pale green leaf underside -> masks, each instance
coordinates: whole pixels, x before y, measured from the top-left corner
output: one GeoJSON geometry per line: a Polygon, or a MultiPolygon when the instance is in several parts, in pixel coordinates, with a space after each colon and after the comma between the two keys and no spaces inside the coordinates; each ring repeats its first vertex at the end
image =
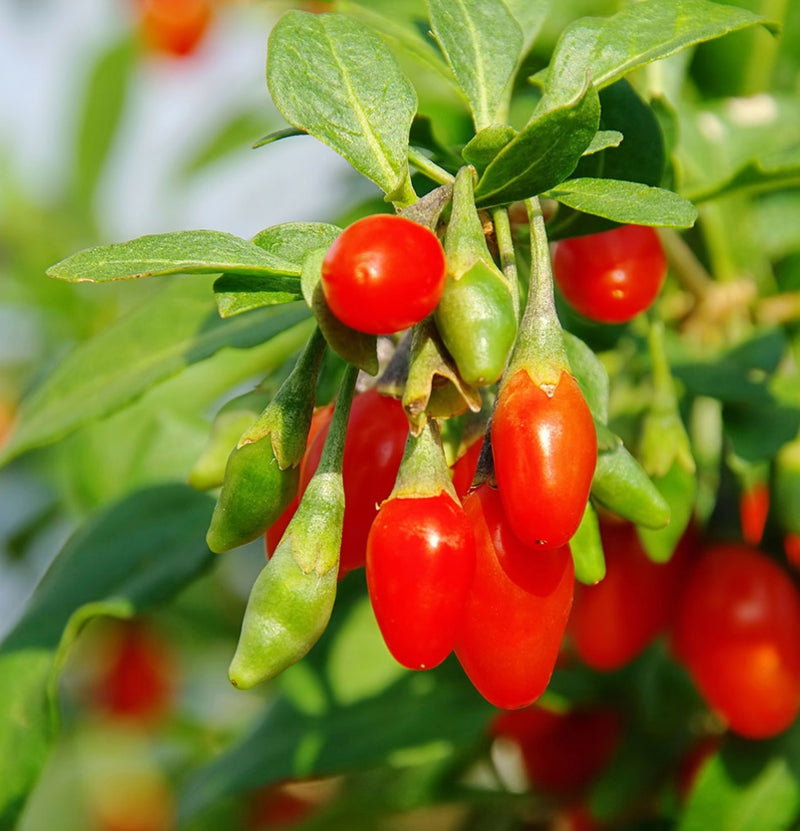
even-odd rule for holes
{"type": "Polygon", "coordinates": [[[499,118],[504,121],[501,112],[505,93],[512,78],[523,47],[523,35],[518,23],[502,0],[428,0],[431,24],[435,35],[469,104],[477,131],[489,126],[499,118]]]}
{"type": "MultiPolygon", "coordinates": [[[[71,282],[100,282],[183,273],[206,274],[223,272],[250,275],[300,275],[298,267],[272,255],[256,244],[224,232],[203,230],[147,235],[125,242],[86,249],[76,253],[49,268],[47,276],[71,282]]],[[[292,277],[287,277],[287,288],[297,281],[292,277]]]]}
{"type": "Polygon", "coordinates": [[[770,21],[747,10],[704,0],[646,0],[630,5],[609,18],[585,18],[577,21],[564,31],[558,43],[549,68],[541,76],[545,86],[545,94],[540,106],[545,109],[573,96],[587,69],[598,89],[613,83],[635,68],[666,57],[692,45],[759,24],[775,28],[770,21]]]}
{"type": "Polygon", "coordinates": [[[566,181],[548,191],[547,196],[576,210],[626,224],[635,224],[664,227],[687,228],[693,225],[698,214],[693,204],[672,191],[628,181],[608,179],[580,178],[566,181]]]}
{"type": "Polygon", "coordinates": [[[23,403],[18,426],[0,458],[0,463],[35,447],[44,446],[67,435],[91,420],[108,415],[134,400],[152,386],[190,365],[208,358],[223,347],[250,348],[265,342],[308,316],[308,308],[302,302],[280,307],[267,308],[221,321],[214,306],[210,278],[198,279],[177,279],[137,309],[73,350],[23,403]]]}
{"type": "Polygon", "coordinates": [[[402,187],[408,176],[407,157],[409,131],[417,105],[416,92],[381,39],[361,23],[339,14],[317,15],[299,11],[288,11],[276,24],[268,40],[267,81],[274,104],[290,124],[307,132],[331,147],[386,193],[391,194],[402,187]]]}

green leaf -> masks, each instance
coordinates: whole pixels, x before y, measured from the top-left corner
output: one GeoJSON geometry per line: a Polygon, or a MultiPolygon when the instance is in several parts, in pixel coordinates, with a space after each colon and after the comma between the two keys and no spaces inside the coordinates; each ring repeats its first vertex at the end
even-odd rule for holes
{"type": "Polygon", "coordinates": [[[502,0],[428,0],[432,29],[469,103],[477,131],[506,120],[507,99],[512,78],[523,48],[523,35],[518,23],[502,0]]]}
{"type": "Polygon", "coordinates": [[[742,190],[753,192],[794,188],[800,186],[800,160],[795,155],[782,159],[766,159],[755,158],[745,163],[726,179],[707,186],[703,189],[691,190],[686,193],[686,197],[697,203],[707,201],[742,190]]]}
{"type": "Polygon", "coordinates": [[[213,287],[214,295],[220,317],[229,318],[242,313],[263,307],[279,305],[302,299],[302,292],[299,278],[295,281],[295,290],[287,291],[284,278],[264,277],[248,277],[239,275],[225,274],[216,280],[213,287]]]}
{"type": "Polygon", "coordinates": [[[413,201],[407,163],[408,140],[411,123],[417,108],[416,93],[381,39],[358,21],[336,14],[320,15],[290,10],[280,18],[270,34],[267,61],[267,82],[275,105],[290,124],[311,134],[347,159],[353,167],[380,187],[391,199],[404,203],[413,201]]]}
{"type": "Polygon", "coordinates": [[[289,778],[324,776],[360,770],[383,763],[393,755],[438,745],[447,756],[472,747],[484,733],[486,722],[493,710],[466,682],[460,669],[451,659],[442,666],[424,673],[405,673],[401,679],[379,693],[349,705],[329,707],[322,715],[302,714],[281,699],[268,709],[263,719],[248,736],[190,778],[181,796],[179,810],[181,825],[205,812],[219,800],[252,788],[289,778]]]}
{"type": "Polygon", "coordinates": [[[73,192],[78,205],[88,216],[91,212],[93,196],[118,130],[126,106],[136,51],[133,40],[127,32],[124,38],[102,53],[93,68],[87,86],[77,136],[75,154],[73,192]]]}
{"type": "Polygon", "coordinates": [[[796,722],[785,734],[768,741],[749,741],[730,736],[721,751],[709,759],[702,769],[677,827],[678,831],[707,831],[712,827],[721,831],[784,831],[795,826],[800,807],[800,726],[796,722]]]}
{"type": "Polygon", "coordinates": [[[563,341],[570,367],[577,380],[594,418],[605,425],[608,419],[609,379],[606,370],[595,354],[584,342],[574,335],[564,330],[563,335],[563,341]]]}
{"type": "Polygon", "coordinates": [[[22,616],[0,647],[0,653],[33,648],[56,649],[70,616],[84,605],[110,599],[128,600],[134,610],[141,610],[163,602],[197,578],[215,560],[205,543],[205,536],[215,500],[182,484],[170,483],[135,492],[93,516],[67,541],[36,588],[22,616]]]}
{"type": "Polygon", "coordinates": [[[544,24],[552,6],[552,0],[506,0],[506,5],[519,24],[523,34],[522,57],[526,55],[536,40],[544,24]]]}
{"type": "Polygon", "coordinates": [[[609,18],[582,18],[571,25],[561,34],[548,70],[542,75],[545,91],[540,106],[546,108],[572,99],[581,86],[584,73],[588,70],[595,86],[599,89],[612,83],[636,68],[666,57],[692,45],[762,23],[774,31],[776,24],[747,10],[704,0],[675,0],[666,4],[660,0],[646,0],[625,7],[609,18]]]}
{"type": "Polygon", "coordinates": [[[539,114],[515,137],[503,147],[487,167],[475,189],[476,204],[480,207],[488,207],[529,198],[545,191],[564,181],[572,172],[597,132],[600,115],[599,99],[592,84],[585,84],[578,96],[562,106],[539,114]]]}
{"type": "Polygon", "coordinates": [[[287,273],[301,275],[304,261],[310,251],[320,248],[328,248],[343,230],[339,226],[320,222],[291,222],[272,226],[256,234],[251,242],[267,251],[280,262],[287,273]]]}
{"type": "Polygon", "coordinates": [[[11,651],[0,654],[0,711],[4,715],[0,722],[0,830],[11,831],[16,827],[16,821],[47,759],[54,734],[54,727],[47,690],[53,664],[53,653],[49,649],[31,649],[11,651]]]}
{"type": "Polygon", "coordinates": [[[253,148],[259,136],[263,136],[269,125],[269,119],[264,116],[261,106],[255,112],[235,112],[233,116],[216,128],[215,132],[208,136],[195,152],[189,155],[182,164],[180,171],[181,177],[188,177],[199,172],[234,153],[253,148]]]}
{"type": "Polygon", "coordinates": [[[585,156],[592,155],[607,149],[618,147],[623,140],[623,134],[616,130],[598,130],[591,142],[582,155],[585,156]]]}
{"type": "Polygon", "coordinates": [[[252,311],[228,320],[220,320],[215,311],[207,279],[176,279],[138,308],[74,349],[23,402],[18,427],[0,457],[0,464],[30,449],[49,444],[67,435],[91,420],[105,416],[133,401],[150,387],[226,347],[246,349],[263,343],[307,317],[308,309],[301,303],[252,311]]]}
{"type": "Polygon", "coordinates": [[[581,178],[566,181],[556,187],[552,187],[545,195],[576,210],[625,224],[635,224],[664,227],[687,228],[693,225],[697,217],[697,211],[691,202],[671,191],[634,182],[612,179],[581,178]]]}
{"type": "Polygon", "coordinates": [[[517,131],[509,125],[493,125],[478,132],[462,149],[462,159],[476,169],[478,175],[482,175],[485,169],[503,148],[517,135],[517,131]]]}
{"type": "MultiPolygon", "coordinates": [[[[130,241],[82,250],[47,269],[47,276],[72,282],[99,282],[182,273],[205,274],[224,272],[245,275],[270,276],[278,282],[284,273],[282,260],[272,256],[260,246],[230,234],[216,231],[196,230],[143,236],[130,241]]],[[[295,281],[284,277],[288,291],[293,288],[295,281]]]]}

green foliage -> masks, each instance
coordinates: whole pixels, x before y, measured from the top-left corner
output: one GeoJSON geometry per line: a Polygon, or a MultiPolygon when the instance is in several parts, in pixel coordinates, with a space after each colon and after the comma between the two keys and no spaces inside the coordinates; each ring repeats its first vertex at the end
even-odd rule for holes
{"type": "MultiPolygon", "coordinates": [[[[250,111],[229,115],[187,160],[181,173],[186,178],[271,130],[258,147],[300,135],[326,143],[369,183],[364,203],[351,204],[345,179],[341,202],[348,215],[321,217],[307,204],[308,221],[274,224],[248,239],[210,229],[163,233],[114,244],[94,239],[99,188],[127,110],[140,56],[128,36],[106,46],[90,69],[70,156],[67,193],[45,211],[15,193],[4,168],[0,194],[6,200],[0,246],[15,288],[11,301],[32,297],[63,357],[37,376],[20,405],[16,427],[0,453],[4,476],[41,478],[55,507],[16,532],[20,555],[57,520],[76,526],[0,646],[0,829],[15,829],[52,753],[85,719],[67,682],[90,620],[157,612],[172,620],[219,678],[229,675],[242,690],[272,678],[253,693],[237,693],[244,715],[224,726],[184,704],[172,718],[167,749],[178,807],[177,828],[244,827],[242,806],[254,789],[294,779],[336,777],[340,789],[303,828],[390,828],[398,812],[456,805],[461,813],[452,828],[557,828],[567,801],[542,789],[518,793],[503,750],[486,735],[494,709],[472,688],[454,658],[424,674],[404,671],[385,649],[358,572],[336,583],[343,510],[341,465],[326,461],[266,566],[259,543],[215,560],[205,541],[215,499],[194,489],[220,487],[223,459],[265,454],[291,473],[268,518],[214,549],[257,539],[295,494],[312,406],[328,403],[357,367],[403,398],[414,431],[429,418],[446,419],[445,446],[452,456],[485,428],[497,388],[457,353],[473,355],[469,327],[488,304],[508,342],[492,359],[492,380],[502,372],[528,291],[547,283],[548,243],[629,223],[660,227],[670,269],[662,296],[649,314],[617,327],[585,321],[560,303],[554,348],[575,375],[597,426],[598,452],[590,499],[571,547],[577,580],[590,586],[605,578],[610,560],[598,532],[608,510],[634,524],[649,559],[664,564],[691,523],[711,538],[739,535],[738,482],[723,462],[734,457],[771,477],[775,497],[762,547],[783,563],[782,535],[797,531],[794,455],[800,419],[798,388],[800,251],[797,77],[800,34],[793,5],[646,0],[630,3],[529,0],[335,0],[331,15],[289,9],[271,29],[267,54],[267,87],[284,124],[250,111]],[[440,321],[446,303],[399,346],[347,328],[327,308],[320,282],[321,258],[352,217],[393,207],[438,232],[455,227],[452,184],[475,169],[468,240],[446,245],[449,265],[465,258],[461,282],[493,281],[449,327],[440,321]],[[195,465],[218,405],[258,383],[258,408],[235,411],[206,468],[195,465]],[[319,371],[294,380],[289,404],[274,395],[316,326],[330,348],[319,371]],[[274,446],[272,434],[286,434],[292,447],[274,446]],[[718,67],[742,65],[733,79],[718,67]]],[[[594,673],[576,659],[567,642],[543,702],[557,711],[611,703],[624,717],[624,737],[604,770],[578,796],[607,827],[791,831],[800,820],[800,734],[796,723],[773,740],[747,741],[727,732],[682,803],[672,778],[699,734],[723,734],[724,722],[708,710],[674,656],[657,642],[620,670],[594,673]]],[[[248,510],[263,516],[263,478],[250,488],[248,510]]],[[[244,502],[222,489],[218,504],[235,512],[244,502]]],[[[341,463],[343,424],[334,440],[341,463]]]]}

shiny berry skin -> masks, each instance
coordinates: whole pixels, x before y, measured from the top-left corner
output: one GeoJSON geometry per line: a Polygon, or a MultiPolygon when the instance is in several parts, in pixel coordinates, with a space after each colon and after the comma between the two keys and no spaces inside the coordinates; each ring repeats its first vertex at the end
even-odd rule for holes
{"type": "MultiPolygon", "coordinates": [[[[354,398],[349,418],[344,450],[343,477],[345,496],[344,525],[339,572],[340,577],[365,564],[367,540],[370,528],[380,505],[391,493],[402,458],[408,433],[408,421],[401,403],[396,399],[381,395],[373,389],[363,392],[354,398]]],[[[306,459],[301,467],[300,494],[304,492],[319,463],[330,425],[322,426],[309,447],[306,459]]]]}
{"type": "Polygon", "coordinates": [[[528,372],[521,368],[502,386],[492,419],[491,437],[497,485],[509,523],[521,541],[530,547],[557,548],[566,544],[578,528],[586,506],[597,459],[597,441],[593,418],[575,378],[563,371],[552,396],[535,384],[528,372]]]}
{"type": "Polygon", "coordinates": [[[452,482],[458,496],[463,499],[470,489],[475,475],[483,441],[482,437],[472,443],[462,455],[457,459],[452,468],[452,482]]]}
{"type": "Polygon", "coordinates": [[[451,653],[475,569],[475,544],[473,530],[460,504],[444,491],[434,496],[390,499],[383,503],[371,527],[367,544],[366,577],[373,610],[387,646],[397,662],[410,669],[427,669],[437,666],[451,653]]]}
{"type": "Polygon", "coordinates": [[[740,520],[743,540],[752,546],[757,546],[761,542],[769,513],[770,501],[770,491],[767,482],[758,482],[742,491],[739,502],[740,520]]]}
{"type": "Polygon", "coordinates": [[[707,549],[693,567],[682,595],[673,633],[675,653],[685,665],[706,702],[723,717],[732,731],[751,739],[769,738],[784,731],[795,719],[800,709],[800,595],[787,573],[773,560],[762,552],[737,543],[722,543],[707,549]]]}
{"type": "Polygon", "coordinates": [[[598,583],[591,586],[577,584],[574,605],[568,627],[573,647],[583,663],[596,670],[607,671],[619,669],[632,661],[660,634],[664,632],[673,618],[678,597],[686,575],[693,548],[693,533],[686,534],[668,563],[656,563],[648,558],[638,538],[635,526],[627,522],[602,521],[600,529],[606,564],[606,576],[598,583]]]}
{"type": "Polygon", "coordinates": [[[476,545],[476,569],[455,648],[458,659],[474,686],[491,704],[504,709],[516,709],[533,703],[547,688],[557,658],[572,603],[574,584],[574,569],[569,547],[546,550],[534,550],[520,542],[509,526],[497,491],[484,484],[469,493],[464,502],[464,509],[473,527],[476,545]]]}
{"type": "Polygon", "coordinates": [[[186,57],[195,52],[208,30],[212,20],[212,9],[210,0],[138,0],[140,18],[139,23],[144,40],[153,50],[172,57],[181,58],[186,57]]]}
{"type": "Polygon", "coordinates": [[[342,322],[354,329],[371,334],[391,334],[407,328],[424,319],[435,309],[444,290],[446,271],[444,250],[435,234],[422,225],[400,216],[385,214],[378,214],[362,218],[346,228],[332,244],[326,253],[322,264],[321,283],[324,295],[331,312],[342,322]]]}
{"type": "Polygon", "coordinates": [[[618,323],[627,322],[651,306],[659,294],[667,272],[667,261],[657,233],[653,228],[645,226],[625,225],[605,232],[562,240],[555,245],[552,264],[555,281],[566,301],[577,311],[589,319],[606,323],[618,323]]]}

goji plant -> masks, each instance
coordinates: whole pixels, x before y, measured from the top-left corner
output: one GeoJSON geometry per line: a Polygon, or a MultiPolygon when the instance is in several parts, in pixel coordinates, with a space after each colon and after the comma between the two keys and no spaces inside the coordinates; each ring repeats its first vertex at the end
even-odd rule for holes
{"type": "MultiPolygon", "coordinates": [[[[275,129],[247,139],[262,154],[277,143],[320,141],[349,164],[332,217],[305,202],[306,217],[280,222],[247,237],[211,229],[162,232],[116,243],[105,241],[60,258],[46,270],[62,290],[150,278],[154,288],[123,316],[105,315],[15,405],[14,429],[0,447],[0,464],[46,479],[73,515],[72,533],[0,645],[0,828],[29,830],[41,809],[74,724],[71,676],[95,618],[161,617],[199,646],[194,659],[229,695],[205,710],[192,704],[192,669],[182,671],[180,694],[156,725],[168,751],[170,795],[156,813],[164,830],[269,827],[273,799],[299,784],[314,796],[290,816],[305,828],[392,828],[399,813],[446,830],[583,827],[758,831],[796,828],[800,821],[800,33],[793,4],[731,4],[710,1],[338,0],[285,8],[269,29],[265,81],[276,113],[275,129]],[[697,773],[684,774],[695,747],[709,748],[697,773]]],[[[143,2],[138,22],[151,44],[173,54],[193,53],[211,21],[209,5],[143,2]],[[178,31],[155,12],[162,8],[190,15],[193,28],[178,31]]],[[[97,175],[85,149],[75,219],[87,228],[97,175]]],[[[129,709],[118,666],[104,697],[129,709]]],[[[106,136],[109,126],[88,121],[84,134],[106,136]]],[[[75,308],[91,303],[91,287],[74,294],[75,308]]]]}

